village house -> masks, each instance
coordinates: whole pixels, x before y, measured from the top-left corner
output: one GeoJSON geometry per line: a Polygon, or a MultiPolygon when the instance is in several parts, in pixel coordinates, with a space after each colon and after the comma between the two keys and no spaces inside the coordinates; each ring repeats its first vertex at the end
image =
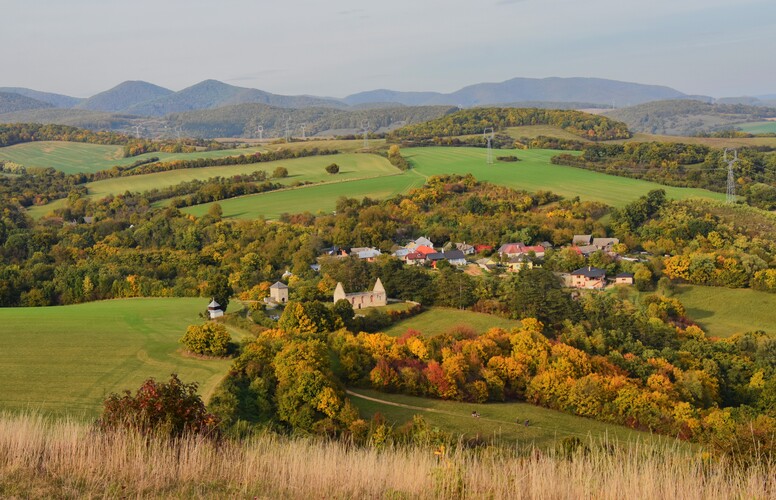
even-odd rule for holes
{"type": "Polygon", "coordinates": [[[592,235],[574,235],[571,244],[574,246],[587,246],[592,244],[593,239],[592,235]]]}
{"type": "Polygon", "coordinates": [[[593,238],[592,245],[598,250],[606,251],[607,252],[611,251],[613,246],[619,244],[619,238],[593,238]]]}
{"type": "Polygon", "coordinates": [[[354,309],[361,309],[371,307],[385,306],[387,303],[387,295],[379,277],[371,291],[348,293],[345,292],[342,283],[338,282],[334,291],[333,300],[335,303],[342,299],[349,301],[354,309]]]}
{"type": "Polygon", "coordinates": [[[522,254],[515,257],[510,258],[506,263],[507,268],[507,272],[517,273],[524,268],[532,269],[534,265],[531,259],[526,254],[522,254]]]}
{"type": "Polygon", "coordinates": [[[381,250],[371,247],[355,247],[351,249],[351,255],[356,255],[359,259],[364,260],[368,262],[374,262],[376,257],[382,254],[381,250]]]}
{"type": "Polygon", "coordinates": [[[221,305],[217,303],[213,298],[208,306],[208,312],[210,319],[213,319],[224,316],[224,312],[221,305]]]}
{"type": "Polygon", "coordinates": [[[605,287],[606,281],[605,270],[588,266],[576,270],[571,273],[571,286],[576,288],[597,289],[601,289],[605,287]]]}
{"type": "Polygon", "coordinates": [[[433,243],[427,238],[423,236],[416,239],[416,240],[412,241],[404,247],[412,251],[416,251],[418,246],[424,246],[432,248],[434,247],[433,243]]]}
{"type": "Polygon", "coordinates": [[[406,264],[411,265],[423,265],[426,260],[426,255],[420,252],[411,252],[402,259],[406,264]]]}
{"type": "Polygon", "coordinates": [[[634,275],[631,273],[627,273],[623,272],[615,276],[615,284],[619,284],[634,285],[634,275]]]}
{"type": "Polygon", "coordinates": [[[520,242],[515,243],[508,243],[503,245],[498,249],[498,253],[503,257],[512,258],[522,255],[529,255],[532,251],[536,257],[543,258],[545,254],[545,248],[541,245],[528,246],[520,242]]]}
{"type": "Polygon", "coordinates": [[[278,304],[284,304],[288,301],[289,287],[285,284],[279,281],[274,284],[270,286],[270,299],[278,304]]]}

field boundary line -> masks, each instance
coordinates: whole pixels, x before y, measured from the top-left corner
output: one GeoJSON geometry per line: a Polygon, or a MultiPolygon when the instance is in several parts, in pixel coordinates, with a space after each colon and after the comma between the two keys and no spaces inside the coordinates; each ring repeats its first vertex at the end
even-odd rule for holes
{"type": "MultiPolygon", "coordinates": [[[[443,414],[456,417],[467,418],[474,418],[464,414],[431,408],[422,407],[389,401],[361,394],[346,388],[346,394],[359,398],[382,404],[414,410],[422,411],[426,412],[443,414]]],[[[510,422],[498,419],[483,417],[474,417],[480,420],[514,426],[522,426],[523,424],[519,422],[510,422]]],[[[584,433],[569,431],[559,431],[564,435],[572,435],[587,438],[592,435],[589,433],[584,433]]],[[[530,423],[530,427],[548,431],[552,431],[553,429],[530,423]]]]}

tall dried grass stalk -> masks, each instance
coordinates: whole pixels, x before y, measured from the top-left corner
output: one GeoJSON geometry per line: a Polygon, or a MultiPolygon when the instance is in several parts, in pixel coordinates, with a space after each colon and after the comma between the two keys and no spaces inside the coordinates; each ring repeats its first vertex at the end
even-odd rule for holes
{"type": "Polygon", "coordinates": [[[536,452],[526,457],[505,449],[457,450],[439,459],[431,446],[401,447],[379,450],[311,439],[282,437],[268,434],[240,442],[227,441],[217,444],[193,437],[175,442],[128,433],[105,435],[74,421],[51,421],[35,415],[20,416],[0,415],[0,497],[189,497],[380,498],[599,498],[603,499],[670,498],[694,499],[769,498],[776,497],[776,477],[773,466],[763,465],[747,469],[722,461],[712,461],[671,449],[657,451],[652,448],[633,446],[605,453],[606,446],[594,446],[592,452],[575,454],[570,457],[536,452]]]}

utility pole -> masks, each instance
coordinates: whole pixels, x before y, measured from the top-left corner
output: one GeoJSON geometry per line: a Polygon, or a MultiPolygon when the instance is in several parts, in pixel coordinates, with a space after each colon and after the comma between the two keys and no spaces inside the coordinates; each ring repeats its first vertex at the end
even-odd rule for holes
{"type": "Polygon", "coordinates": [[[368,148],[369,144],[368,142],[369,122],[368,120],[362,120],[361,125],[361,126],[363,130],[363,135],[364,141],[363,146],[364,148],[368,148]]]}
{"type": "Polygon", "coordinates": [[[733,166],[738,160],[737,154],[737,150],[733,149],[733,158],[729,160],[728,157],[728,148],[724,149],[723,161],[728,165],[727,184],[726,203],[731,204],[735,203],[735,177],[733,171],[733,166]]]}
{"type": "Polygon", "coordinates": [[[258,136],[260,141],[263,140],[263,135],[264,127],[261,125],[260,124],[257,128],[257,134],[258,136]]]}
{"type": "Polygon", "coordinates": [[[487,141],[487,164],[493,164],[492,142],[494,138],[494,128],[485,128],[483,134],[487,141]]]}

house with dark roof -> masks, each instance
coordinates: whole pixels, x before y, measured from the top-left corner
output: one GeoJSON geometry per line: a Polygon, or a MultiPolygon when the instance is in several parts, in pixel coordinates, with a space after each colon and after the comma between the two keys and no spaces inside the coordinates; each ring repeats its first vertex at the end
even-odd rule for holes
{"type": "Polygon", "coordinates": [[[224,312],[222,306],[212,299],[210,304],[208,304],[208,311],[210,319],[213,319],[224,316],[224,312]]]}
{"type": "Polygon", "coordinates": [[[605,270],[588,266],[576,270],[571,273],[571,286],[576,288],[597,289],[604,289],[606,282],[605,270]]]}
{"type": "Polygon", "coordinates": [[[616,275],[615,278],[615,284],[619,284],[634,285],[634,274],[628,273],[623,272],[616,275]]]}
{"type": "Polygon", "coordinates": [[[442,253],[445,259],[451,264],[455,266],[463,266],[467,264],[464,252],[461,250],[455,249],[457,250],[452,250],[446,251],[442,253]]]}

